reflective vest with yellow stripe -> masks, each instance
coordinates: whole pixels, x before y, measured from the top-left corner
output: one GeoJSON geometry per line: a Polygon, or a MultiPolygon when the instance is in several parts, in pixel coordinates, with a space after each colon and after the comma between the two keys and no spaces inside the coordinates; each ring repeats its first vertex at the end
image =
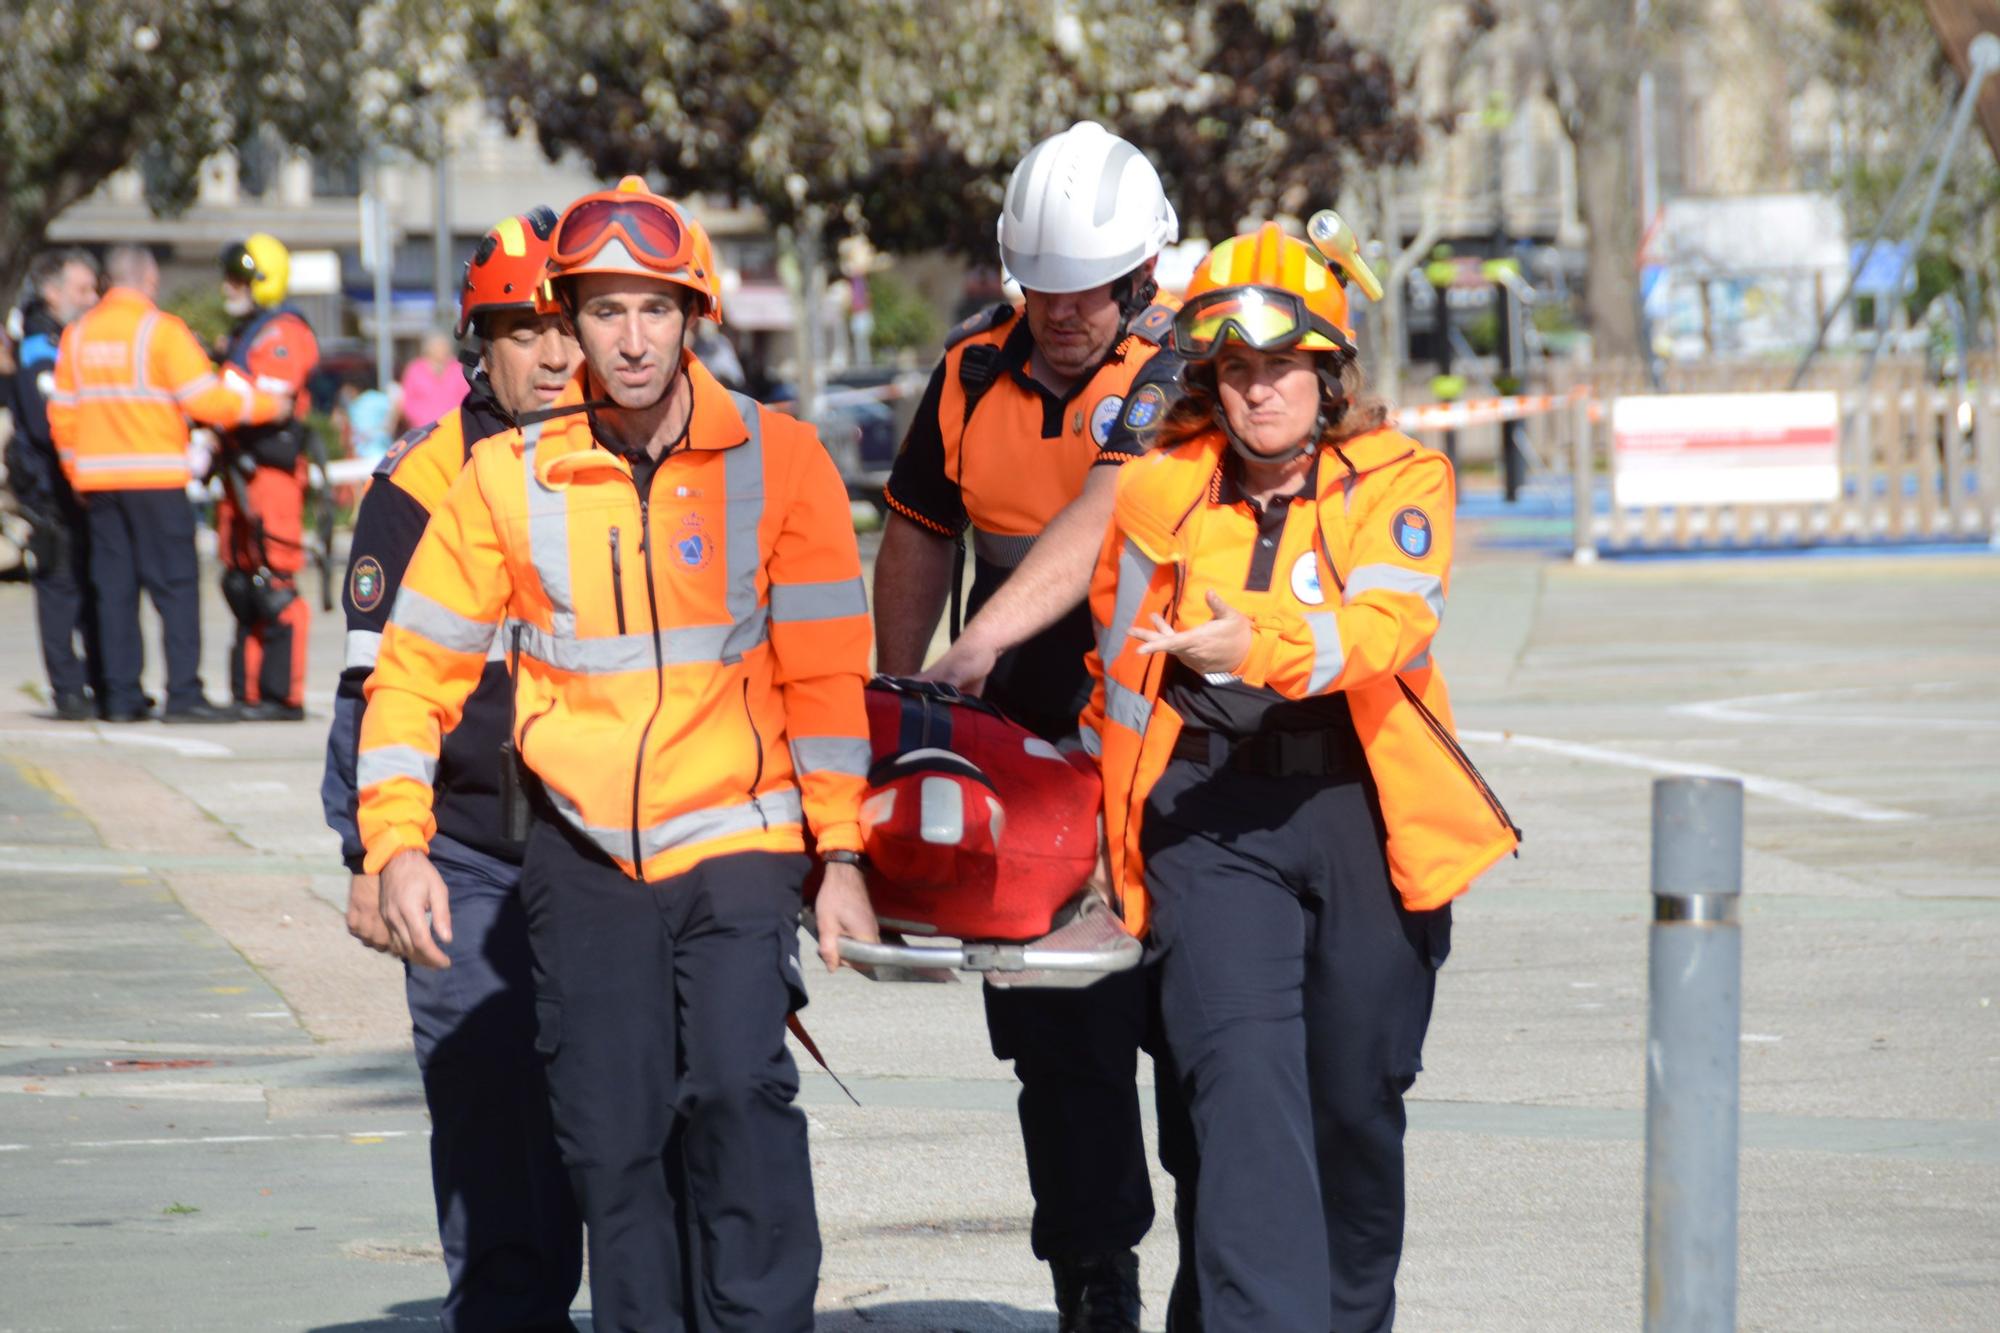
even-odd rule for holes
{"type": "Polygon", "coordinates": [[[66,474],[78,492],[183,488],[189,481],[187,418],[223,430],[273,421],[278,412],[278,399],[259,391],[234,370],[219,372],[183,321],[130,288],[114,287],[90,310],[64,330],[54,371],[54,391],[47,400],[50,429],[66,474]]]}
{"type": "MultiPolygon", "coordinates": [[[[1391,879],[1410,910],[1433,909],[1465,891],[1476,876],[1518,845],[1519,831],[1456,741],[1444,679],[1429,655],[1448,589],[1455,482],[1444,457],[1391,430],[1378,430],[1320,454],[1314,531],[1288,573],[1282,556],[1276,593],[1253,609],[1254,647],[1234,675],[1293,699],[1344,690],[1380,798],[1391,879]]],[[[1182,719],[1159,698],[1168,656],[1140,656],[1129,631],[1159,615],[1179,629],[1212,619],[1203,598],[1186,595],[1191,571],[1222,561],[1239,580],[1252,555],[1234,539],[1218,541],[1221,523],[1204,530],[1227,445],[1218,431],[1127,466],[1120,475],[1114,520],[1089,593],[1099,643],[1088,659],[1095,690],[1081,721],[1082,743],[1101,763],[1112,880],[1121,893],[1128,928],[1144,931],[1148,909],[1138,837],[1146,796],[1171,757],[1182,719]]]]}
{"type": "MultiPolygon", "coordinates": [[[[870,757],[864,698],[871,636],[848,500],[834,465],[810,427],[727,391],[690,356],[693,409],[686,445],[662,461],[643,500],[626,461],[594,440],[587,415],[577,412],[482,441],[429,524],[406,571],[369,680],[357,762],[358,822],[371,874],[404,848],[427,848],[440,733],[454,725],[496,642],[514,666],[515,747],[563,819],[632,876],[658,881],[710,857],[748,850],[801,851],[808,826],[819,850],[860,850],[857,814],[870,757]]],[[[579,381],[558,406],[581,400],[579,381]]]]}

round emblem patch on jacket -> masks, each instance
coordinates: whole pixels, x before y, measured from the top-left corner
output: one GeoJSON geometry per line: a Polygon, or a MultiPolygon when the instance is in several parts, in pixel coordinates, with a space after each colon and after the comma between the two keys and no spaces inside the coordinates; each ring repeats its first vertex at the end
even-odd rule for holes
{"type": "Polygon", "coordinates": [[[1299,555],[1291,570],[1290,585],[1295,597],[1303,604],[1316,606],[1324,603],[1325,598],[1318,571],[1316,557],[1311,551],[1299,555]]]}
{"type": "Polygon", "coordinates": [[[350,599],[357,610],[364,613],[371,612],[380,605],[385,595],[387,583],[385,571],[373,556],[364,556],[354,562],[350,572],[350,599]]]}
{"type": "Polygon", "coordinates": [[[1398,548],[1411,558],[1420,559],[1428,555],[1432,547],[1433,535],[1430,519],[1421,508],[1407,507],[1397,512],[1392,521],[1392,534],[1398,548]]]}
{"type": "Polygon", "coordinates": [[[1123,396],[1110,395],[1100,400],[1092,409],[1090,416],[1090,432],[1094,441],[1101,446],[1107,442],[1111,429],[1117,422],[1124,403],[1123,396]]]}
{"type": "Polygon", "coordinates": [[[702,521],[699,516],[690,514],[683,521],[680,534],[675,540],[675,551],[682,563],[689,569],[698,570],[707,566],[713,556],[713,544],[703,530],[702,521]]]}

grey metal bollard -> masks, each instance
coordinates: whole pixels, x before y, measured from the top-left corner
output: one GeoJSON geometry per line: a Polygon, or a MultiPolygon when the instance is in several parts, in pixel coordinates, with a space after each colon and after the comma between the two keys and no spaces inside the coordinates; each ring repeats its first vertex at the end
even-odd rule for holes
{"type": "Polygon", "coordinates": [[[1679,776],[1656,781],[1653,793],[1652,887],[1654,914],[1650,937],[1645,1224],[1645,1328],[1648,1333],[1716,1333],[1736,1327],[1741,939],[1737,910],[1741,890],[1743,793],[1740,781],[1679,776]]]}

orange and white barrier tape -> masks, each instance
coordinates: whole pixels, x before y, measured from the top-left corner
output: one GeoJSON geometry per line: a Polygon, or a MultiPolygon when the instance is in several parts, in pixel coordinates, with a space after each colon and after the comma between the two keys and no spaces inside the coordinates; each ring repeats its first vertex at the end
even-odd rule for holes
{"type": "Polygon", "coordinates": [[[1402,407],[1394,414],[1396,426],[1405,431],[1456,429],[1522,419],[1552,413],[1577,398],[1590,396],[1588,388],[1579,388],[1564,394],[1522,395],[1402,407]]]}

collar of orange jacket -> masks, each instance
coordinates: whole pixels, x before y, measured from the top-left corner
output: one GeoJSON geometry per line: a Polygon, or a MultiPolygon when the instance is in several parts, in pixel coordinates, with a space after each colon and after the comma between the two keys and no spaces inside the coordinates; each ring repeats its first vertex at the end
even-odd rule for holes
{"type": "MultiPolygon", "coordinates": [[[[1176,448],[1152,453],[1120,470],[1117,504],[1117,524],[1152,560],[1163,563],[1179,559],[1178,532],[1221,470],[1229,445],[1219,428],[1176,448]]],[[[1354,479],[1403,460],[1422,447],[1398,431],[1385,427],[1342,442],[1338,451],[1323,449],[1317,470],[1317,499],[1341,493],[1354,479]]]]}
{"type": "MultiPolygon", "coordinates": [[[[630,474],[630,465],[616,452],[602,445],[593,434],[589,412],[575,412],[549,420],[538,442],[536,468],[545,483],[555,487],[590,469],[606,468],[630,474]]],[[[685,447],[696,450],[721,450],[740,445],[749,439],[747,428],[728,390],[690,352],[683,352],[683,364],[694,396],[685,447]]],[[[585,401],[587,369],[581,368],[552,407],[574,407],[585,401]]]]}

